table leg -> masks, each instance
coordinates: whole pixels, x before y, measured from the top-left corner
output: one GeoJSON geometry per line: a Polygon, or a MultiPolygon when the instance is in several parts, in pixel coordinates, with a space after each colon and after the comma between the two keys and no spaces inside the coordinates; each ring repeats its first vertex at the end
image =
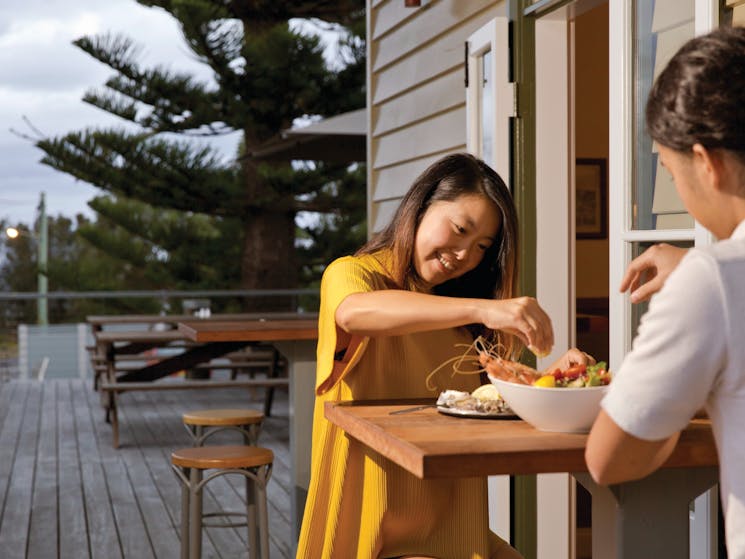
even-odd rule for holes
{"type": "Polygon", "coordinates": [[[660,470],[643,479],[606,487],[597,485],[587,472],[572,474],[592,494],[592,557],[611,559],[635,559],[641,557],[689,557],[689,505],[692,500],[718,482],[718,471],[716,467],[696,468],[668,468],[660,470]]]}
{"type": "Polygon", "coordinates": [[[289,383],[289,424],[291,467],[291,480],[293,484],[291,495],[291,520],[293,555],[296,547],[309,486],[312,430],[316,369],[316,340],[297,340],[276,342],[275,345],[287,360],[289,383]]]}

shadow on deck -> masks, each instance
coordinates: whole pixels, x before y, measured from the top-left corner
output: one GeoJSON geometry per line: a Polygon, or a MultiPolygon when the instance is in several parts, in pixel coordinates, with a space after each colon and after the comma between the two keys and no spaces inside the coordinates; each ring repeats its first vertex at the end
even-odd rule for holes
{"type": "MultiPolygon", "coordinates": [[[[166,559],[179,557],[180,486],[170,466],[170,451],[190,444],[189,436],[180,420],[184,411],[213,407],[247,407],[263,409],[263,390],[253,395],[246,389],[178,390],[125,394],[120,397],[121,449],[112,449],[111,425],[105,423],[98,393],[93,391],[90,384],[74,378],[42,381],[13,381],[0,383],[0,555],[3,559],[96,558],[166,559]]],[[[290,500],[287,393],[276,391],[272,417],[266,419],[258,444],[274,450],[275,462],[268,488],[271,558],[291,557],[290,500]]],[[[246,530],[238,528],[206,528],[203,535],[203,557],[230,558],[247,557],[246,530]]],[[[243,477],[227,475],[210,482],[204,500],[204,510],[241,510],[243,500],[243,477]]],[[[209,443],[239,444],[237,433],[219,433],[209,443]]]]}

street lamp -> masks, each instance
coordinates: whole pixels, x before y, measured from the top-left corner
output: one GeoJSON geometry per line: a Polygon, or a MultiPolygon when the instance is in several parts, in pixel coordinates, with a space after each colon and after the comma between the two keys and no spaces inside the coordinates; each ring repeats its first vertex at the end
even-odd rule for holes
{"type": "MultiPolygon", "coordinates": [[[[48,228],[45,201],[45,193],[41,191],[38,209],[38,235],[28,234],[37,241],[38,254],[37,261],[37,287],[39,296],[37,300],[37,323],[40,325],[48,325],[47,301],[48,283],[47,271],[48,249],[48,228]]],[[[23,233],[15,227],[8,227],[5,232],[8,238],[15,239],[23,233]]]]}

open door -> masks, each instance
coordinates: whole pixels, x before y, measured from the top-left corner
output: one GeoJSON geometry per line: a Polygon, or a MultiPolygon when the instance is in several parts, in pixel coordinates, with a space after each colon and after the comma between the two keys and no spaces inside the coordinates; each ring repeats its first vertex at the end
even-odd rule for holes
{"type": "MultiPolygon", "coordinates": [[[[466,43],[466,74],[467,150],[483,160],[497,171],[509,188],[511,184],[511,165],[512,155],[510,119],[514,116],[514,86],[510,80],[509,71],[510,51],[508,21],[506,15],[499,15],[470,36],[466,43]]],[[[512,486],[510,476],[491,476],[488,480],[490,529],[507,541],[513,541],[511,516],[512,486]]]]}

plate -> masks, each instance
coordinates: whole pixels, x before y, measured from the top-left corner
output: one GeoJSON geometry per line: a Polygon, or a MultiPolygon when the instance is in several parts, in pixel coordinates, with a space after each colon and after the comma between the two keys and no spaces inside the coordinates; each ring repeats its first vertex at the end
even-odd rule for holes
{"type": "Polygon", "coordinates": [[[486,419],[517,419],[517,417],[513,411],[509,410],[494,412],[485,412],[474,410],[467,410],[437,405],[437,411],[446,415],[460,417],[486,419]]]}

